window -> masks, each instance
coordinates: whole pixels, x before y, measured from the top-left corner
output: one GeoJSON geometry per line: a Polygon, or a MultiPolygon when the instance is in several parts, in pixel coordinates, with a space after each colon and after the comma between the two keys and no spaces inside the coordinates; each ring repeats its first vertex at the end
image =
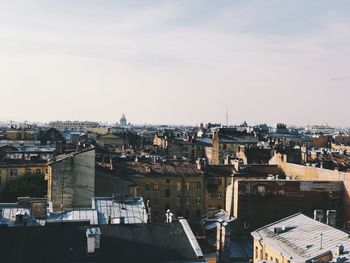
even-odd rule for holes
{"type": "Polygon", "coordinates": [[[151,189],[150,184],[151,183],[146,183],[145,185],[145,189],[146,191],[150,191],[150,187],[151,189]]]}
{"type": "Polygon", "coordinates": [[[10,176],[13,177],[17,177],[18,175],[18,170],[16,169],[10,169],[10,176]]]}
{"type": "Polygon", "coordinates": [[[225,144],[223,144],[223,149],[226,150],[227,149],[227,145],[225,144]]]}
{"type": "Polygon", "coordinates": [[[250,221],[244,221],[243,226],[246,230],[247,229],[250,227],[249,222],[250,221]]]}
{"type": "Polygon", "coordinates": [[[45,170],[45,174],[48,174],[48,170],[49,171],[47,167],[45,170]]]}
{"type": "Polygon", "coordinates": [[[257,260],[258,256],[258,247],[255,247],[255,257],[257,260]]]}
{"type": "Polygon", "coordinates": [[[156,181],[153,185],[153,189],[156,191],[159,190],[159,185],[156,181]]]}
{"type": "Polygon", "coordinates": [[[166,189],[165,192],[165,197],[170,197],[170,189],[166,189]]]}
{"type": "Polygon", "coordinates": [[[31,173],[31,169],[25,169],[25,173],[26,175],[30,175],[31,173]]]}
{"type": "Polygon", "coordinates": [[[211,200],[212,198],[212,193],[208,193],[208,199],[211,200]]]}
{"type": "Polygon", "coordinates": [[[223,193],[219,192],[217,194],[217,199],[220,199],[218,200],[222,199],[222,194],[223,193]]]}
{"type": "Polygon", "coordinates": [[[181,205],[181,197],[179,195],[177,198],[177,205],[181,205]]]}
{"type": "Polygon", "coordinates": [[[181,182],[177,182],[176,185],[177,191],[181,191],[181,182]]]}
{"type": "Polygon", "coordinates": [[[189,205],[190,201],[190,200],[189,196],[186,196],[185,199],[185,204],[188,205],[189,205]]]}
{"type": "Polygon", "coordinates": [[[166,183],[170,183],[170,179],[166,179],[166,183]]]}
{"type": "Polygon", "coordinates": [[[196,204],[200,204],[200,200],[201,202],[200,198],[201,200],[200,196],[197,196],[196,200],[196,204]]]}
{"type": "Polygon", "coordinates": [[[257,188],[259,194],[262,196],[265,196],[265,186],[258,186],[258,190],[257,188]]]}
{"type": "Polygon", "coordinates": [[[185,218],[188,219],[190,218],[190,212],[191,211],[187,210],[185,212],[185,218]]]}
{"type": "Polygon", "coordinates": [[[186,190],[189,191],[190,189],[190,183],[188,181],[186,184],[186,190]]]}
{"type": "Polygon", "coordinates": [[[197,185],[197,190],[200,190],[201,188],[201,183],[199,182],[198,181],[196,187],[197,185]]]}
{"type": "Polygon", "coordinates": [[[248,184],[245,186],[246,192],[247,193],[251,193],[251,188],[250,184],[248,184]]]}
{"type": "Polygon", "coordinates": [[[41,169],[36,169],[36,173],[35,171],[36,175],[40,175],[41,173],[41,169]]]}

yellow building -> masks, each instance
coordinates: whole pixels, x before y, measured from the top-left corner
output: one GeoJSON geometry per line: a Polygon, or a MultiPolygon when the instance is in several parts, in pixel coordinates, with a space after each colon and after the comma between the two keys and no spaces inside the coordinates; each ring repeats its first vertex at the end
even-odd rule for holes
{"type": "Polygon", "coordinates": [[[19,159],[11,159],[13,160],[0,161],[0,190],[3,190],[6,185],[8,181],[16,179],[20,176],[22,176],[26,174],[47,174],[48,172],[48,165],[47,161],[43,161],[41,160],[37,161],[29,160],[31,161],[19,159]]]}
{"type": "Polygon", "coordinates": [[[185,217],[188,221],[193,221],[209,213],[225,208],[226,196],[226,189],[233,167],[231,166],[204,166],[182,161],[168,161],[166,162],[143,162],[119,163],[117,168],[117,173],[124,177],[128,176],[135,184],[136,188],[134,194],[150,201],[152,208],[151,217],[154,222],[162,222],[165,218],[165,213],[169,208],[174,215],[181,217],[185,217]]]}
{"type": "Polygon", "coordinates": [[[9,140],[34,140],[35,138],[36,131],[32,130],[22,129],[12,129],[5,132],[5,138],[9,140]]]}
{"type": "Polygon", "coordinates": [[[332,143],[331,146],[332,149],[335,150],[345,151],[349,153],[350,153],[350,145],[338,144],[332,143]]]}

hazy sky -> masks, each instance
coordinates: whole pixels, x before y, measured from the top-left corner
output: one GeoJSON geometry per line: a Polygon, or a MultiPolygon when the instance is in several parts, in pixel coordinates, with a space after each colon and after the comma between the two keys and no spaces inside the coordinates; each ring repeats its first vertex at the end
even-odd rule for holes
{"type": "Polygon", "coordinates": [[[246,119],[250,123],[274,123],[282,121],[295,124],[324,123],[349,126],[350,92],[350,1],[330,0],[259,0],[253,1],[245,0],[215,1],[211,0],[149,1],[82,0],[0,1],[0,119],[37,120],[96,120],[117,122],[123,112],[132,123],[175,123],[194,124],[202,122],[224,122],[226,109],[228,107],[230,123],[239,123],[246,119]]]}

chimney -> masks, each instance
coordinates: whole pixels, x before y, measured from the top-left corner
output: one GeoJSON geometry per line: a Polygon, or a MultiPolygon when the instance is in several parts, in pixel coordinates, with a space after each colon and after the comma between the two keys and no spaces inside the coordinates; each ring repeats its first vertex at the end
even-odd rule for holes
{"type": "Polygon", "coordinates": [[[15,216],[15,221],[17,224],[21,224],[24,223],[25,225],[26,217],[25,219],[26,213],[24,211],[20,211],[16,213],[15,216]]]}
{"type": "Polygon", "coordinates": [[[345,251],[345,249],[343,245],[341,245],[343,244],[339,245],[338,250],[338,255],[343,255],[345,251]]]}
{"type": "Polygon", "coordinates": [[[100,248],[100,240],[101,232],[99,228],[90,228],[86,230],[87,244],[87,250],[88,254],[96,253],[95,252],[95,250],[100,248]]]}
{"type": "Polygon", "coordinates": [[[147,220],[147,223],[151,223],[151,207],[150,200],[147,200],[146,205],[147,220]]]}
{"type": "Polygon", "coordinates": [[[239,152],[245,153],[245,146],[244,145],[240,145],[239,148],[239,152]]]}
{"type": "Polygon", "coordinates": [[[197,162],[196,160],[197,165],[197,169],[201,171],[203,171],[206,167],[206,159],[204,158],[198,158],[197,162]]]}
{"type": "Polygon", "coordinates": [[[165,217],[166,215],[166,223],[172,223],[173,218],[173,214],[171,212],[169,208],[166,212],[165,217]]]}
{"type": "Polygon", "coordinates": [[[324,214],[323,210],[314,210],[314,220],[318,221],[319,222],[323,222],[324,220],[324,214]]]}
{"type": "Polygon", "coordinates": [[[238,160],[234,160],[233,165],[234,163],[234,167],[237,172],[240,171],[241,165],[242,165],[242,161],[238,160]]]}
{"type": "Polygon", "coordinates": [[[201,158],[198,158],[196,162],[197,166],[197,169],[200,170],[201,170],[201,158]]]}
{"type": "Polygon", "coordinates": [[[48,211],[47,210],[47,200],[45,199],[32,199],[34,200],[30,201],[30,208],[31,216],[35,218],[36,219],[43,219],[47,218],[48,211]]]}
{"type": "Polygon", "coordinates": [[[282,156],[284,164],[285,163],[287,163],[287,154],[283,154],[282,156]]]}
{"type": "Polygon", "coordinates": [[[335,227],[336,227],[336,214],[337,214],[336,210],[327,210],[327,225],[329,225],[335,227]]]}

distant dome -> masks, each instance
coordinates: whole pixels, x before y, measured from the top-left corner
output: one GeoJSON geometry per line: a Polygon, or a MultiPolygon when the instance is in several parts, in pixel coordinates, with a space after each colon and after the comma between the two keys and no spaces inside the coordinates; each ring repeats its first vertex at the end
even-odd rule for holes
{"type": "Polygon", "coordinates": [[[121,118],[120,121],[120,126],[126,126],[127,124],[127,120],[125,114],[123,113],[121,118]]]}

